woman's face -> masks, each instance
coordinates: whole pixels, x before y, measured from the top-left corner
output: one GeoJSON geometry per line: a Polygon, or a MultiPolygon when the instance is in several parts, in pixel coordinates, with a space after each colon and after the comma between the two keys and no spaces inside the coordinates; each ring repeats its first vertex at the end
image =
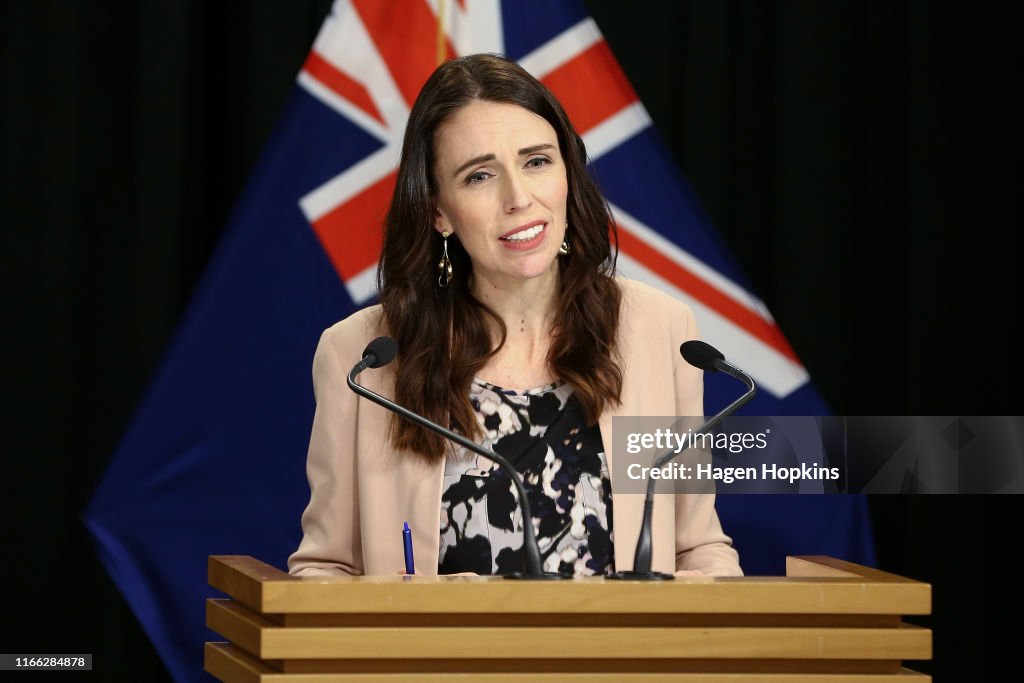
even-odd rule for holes
{"type": "Polygon", "coordinates": [[[459,110],[436,132],[434,172],[438,190],[435,229],[457,235],[472,261],[475,274],[496,286],[508,285],[554,272],[557,253],[564,237],[566,224],[567,177],[555,130],[541,117],[518,105],[476,100],[459,110]]]}

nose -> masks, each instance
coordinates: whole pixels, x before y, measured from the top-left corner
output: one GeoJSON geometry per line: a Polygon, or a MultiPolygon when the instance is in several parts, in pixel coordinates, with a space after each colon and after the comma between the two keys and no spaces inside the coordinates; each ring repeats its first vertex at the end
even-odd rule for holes
{"type": "Polygon", "coordinates": [[[505,212],[509,214],[520,212],[531,205],[532,199],[527,185],[525,179],[514,173],[505,175],[506,181],[504,184],[505,195],[503,199],[505,212]]]}

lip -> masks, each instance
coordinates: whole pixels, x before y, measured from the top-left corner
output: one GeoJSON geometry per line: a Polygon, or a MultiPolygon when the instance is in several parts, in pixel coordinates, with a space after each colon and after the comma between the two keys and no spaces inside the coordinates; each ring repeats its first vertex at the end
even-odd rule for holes
{"type": "Polygon", "coordinates": [[[545,225],[548,221],[540,220],[536,220],[521,225],[500,236],[499,239],[507,238],[517,233],[528,229],[538,225],[545,225]]]}
{"type": "Polygon", "coordinates": [[[514,241],[506,239],[499,238],[500,244],[507,249],[518,251],[532,249],[542,243],[546,239],[548,222],[543,220],[536,220],[522,225],[502,235],[502,238],[510,236],[527,229],[537,226],[544,226],[540,233],[531,239],[514,241]]]}

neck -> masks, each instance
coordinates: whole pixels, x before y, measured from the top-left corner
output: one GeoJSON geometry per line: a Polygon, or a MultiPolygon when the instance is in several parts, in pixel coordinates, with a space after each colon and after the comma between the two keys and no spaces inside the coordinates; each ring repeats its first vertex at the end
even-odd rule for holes
{"type": "Polygon", "coordinates": [[[548,339],[555,319],[555,308],[560,274],[556,264],[547,274],[527,280],[499,280],[482,273],[474,273],[471,290],[476,298],[495,312],[505,324],[508,332],[507,343],[517,344],[525,342],[531,345],[548,339]]]}

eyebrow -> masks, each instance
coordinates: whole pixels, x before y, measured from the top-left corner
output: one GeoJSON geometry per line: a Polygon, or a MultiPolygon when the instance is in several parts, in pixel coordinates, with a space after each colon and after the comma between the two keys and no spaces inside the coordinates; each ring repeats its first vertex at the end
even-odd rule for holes
{"type": "MultiPolygon", "coordinates": [[[[463,164],[454,171],[453,176],[457,176],[470,167],[483,162],[495,160],[496,156],[492,153],[489,153],[472,158],[463,164]]],[[[546,150],[553,149],[555,146],[549,143],[544,143],[523,148],[517,151],[519,156],[527,155],[546,150]]]]}

